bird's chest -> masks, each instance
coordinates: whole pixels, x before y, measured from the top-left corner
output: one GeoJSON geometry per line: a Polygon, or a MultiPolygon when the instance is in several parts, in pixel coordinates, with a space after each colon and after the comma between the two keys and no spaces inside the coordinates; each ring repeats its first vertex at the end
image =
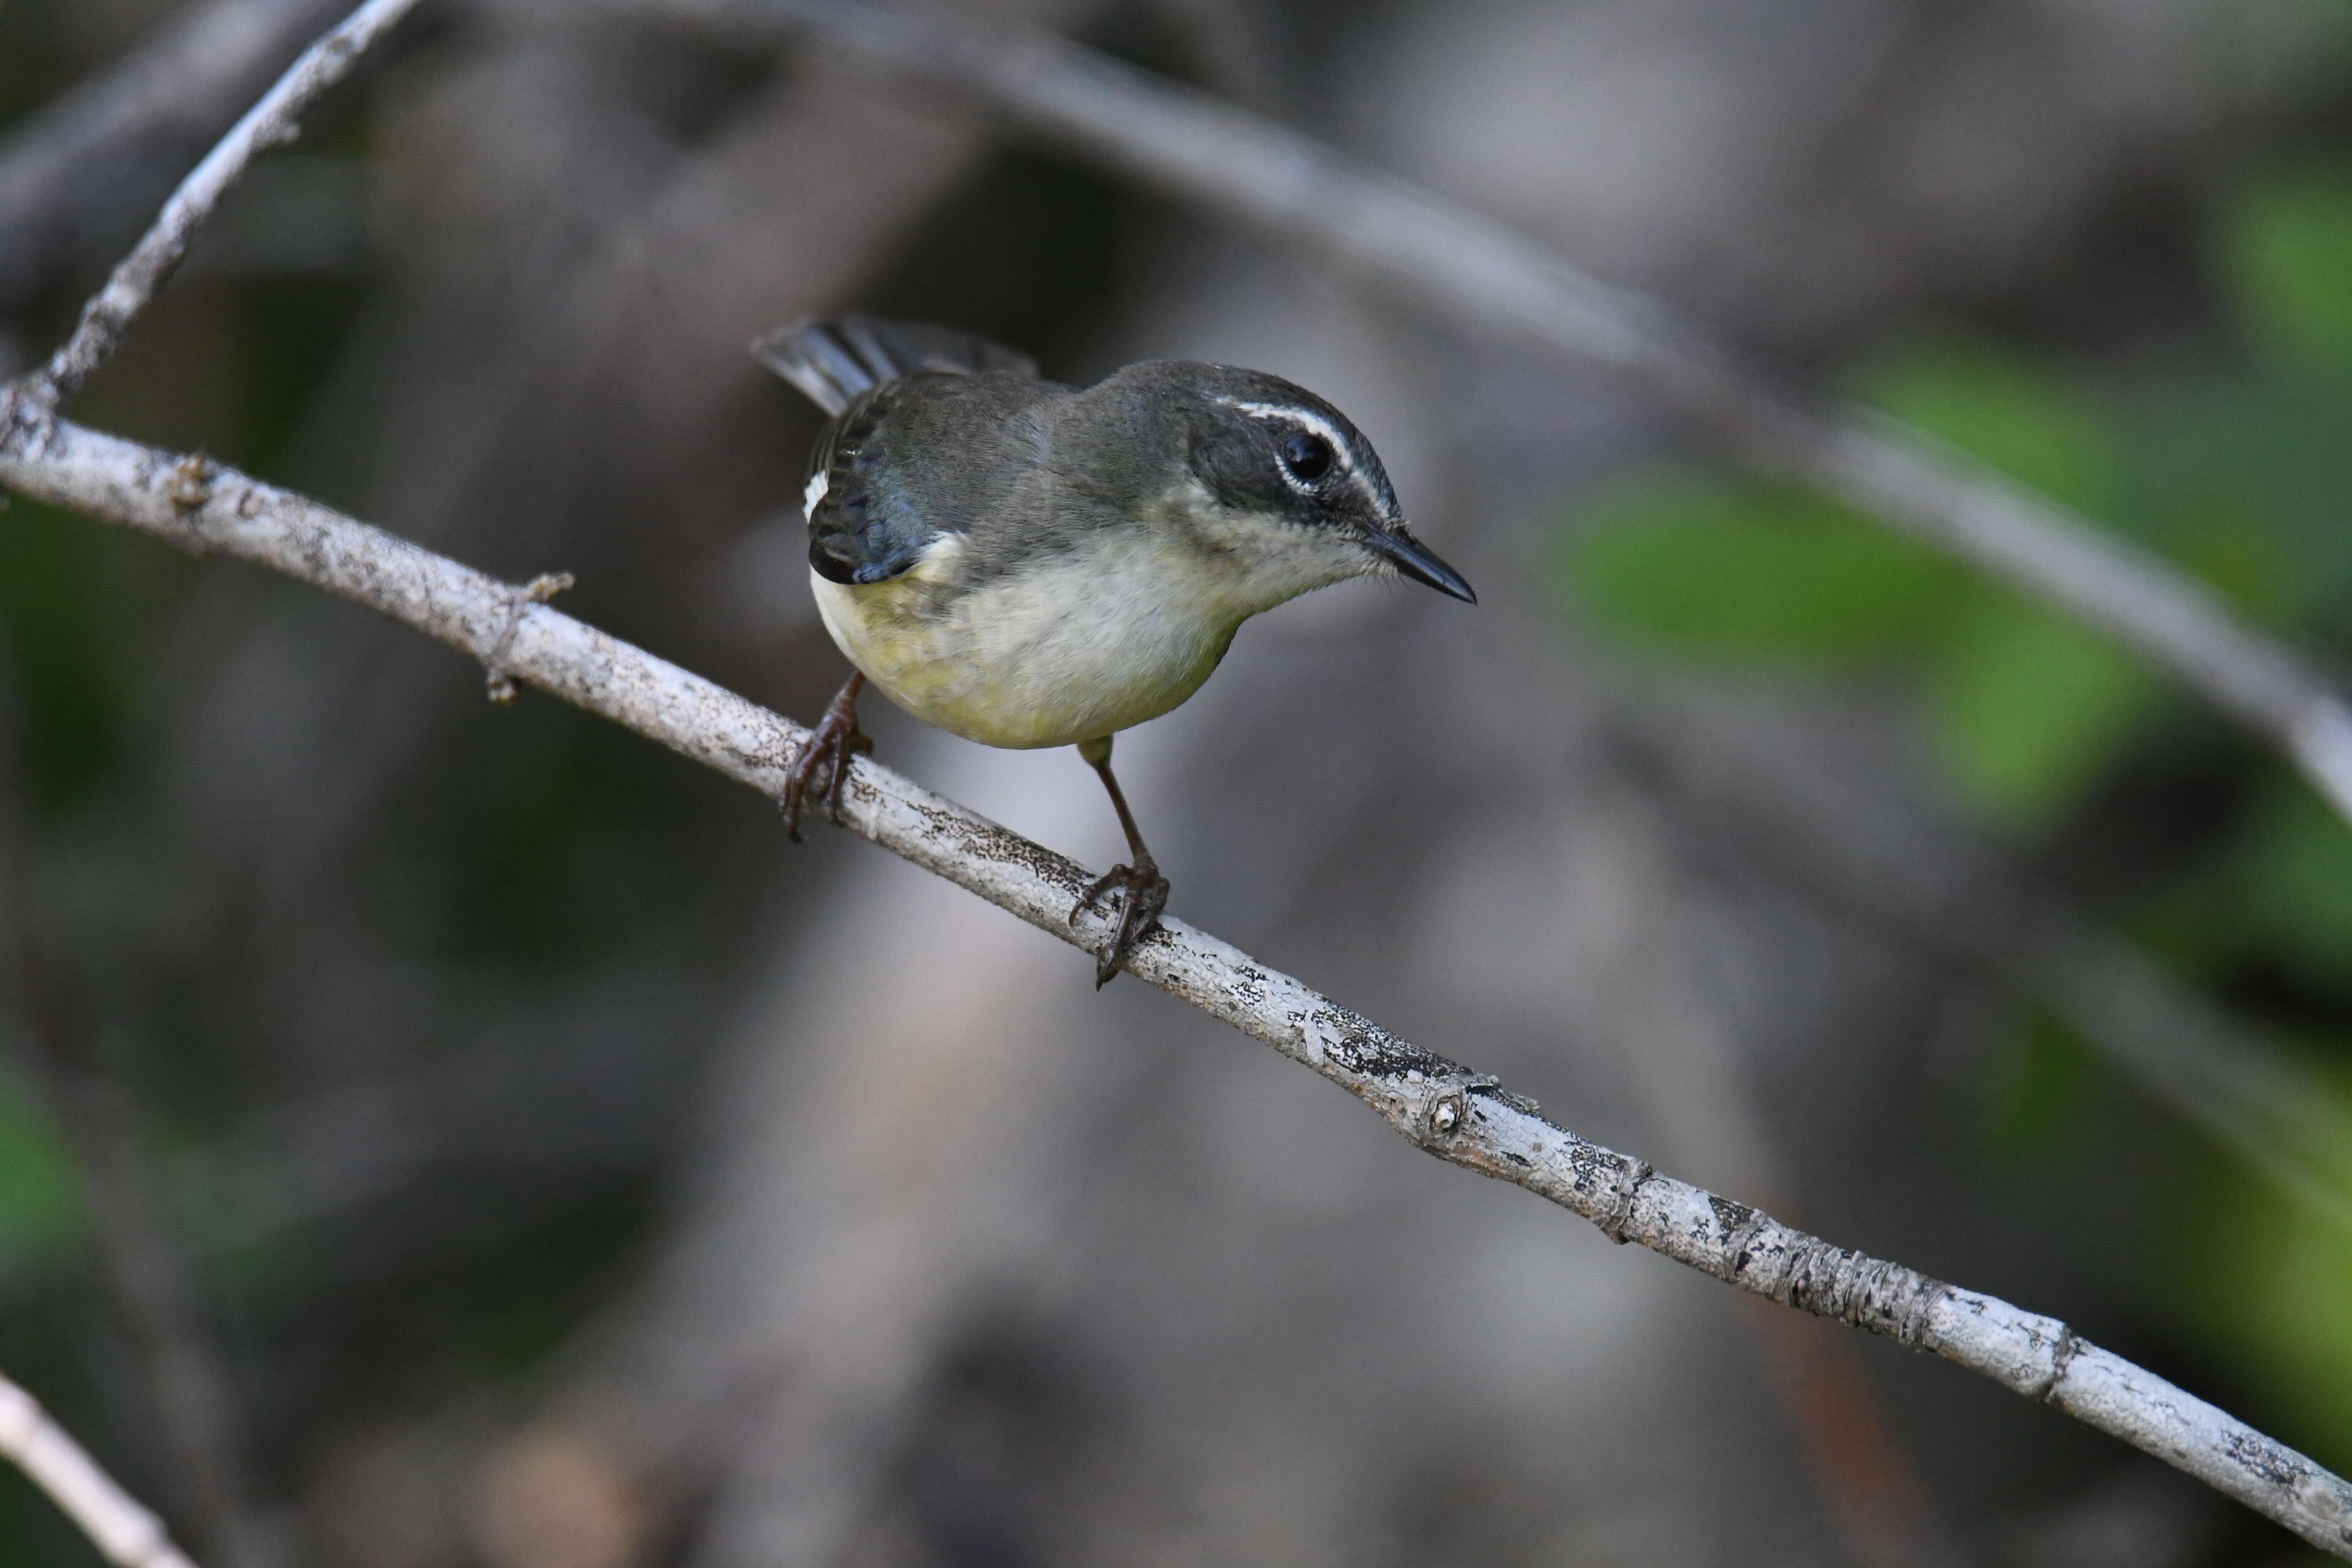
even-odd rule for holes
{"type": "Polygon", "coordinates": [[[1124,530],[973,581],[962,568],[961,539],[943,540],[933,556],[890,583],[850,586],[812,576],[821,616],[844,653],[898,704],[926,721],[985,744],[1022,748],[1066,744],[1107,735],[1167,712],[1192,694],[1214,668],[1249,610],[1215,567],[1188,544],[1124,530]]]}

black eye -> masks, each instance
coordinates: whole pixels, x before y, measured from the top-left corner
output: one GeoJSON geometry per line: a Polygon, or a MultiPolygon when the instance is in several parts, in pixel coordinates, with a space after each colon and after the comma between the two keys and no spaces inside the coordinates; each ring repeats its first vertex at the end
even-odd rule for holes
{"type": "Polygon", "coordinates": [[[1312,484],[1328,472],[1333,461],[1334,455],[1330,444],[1319,436],[1306,431],[1295,431],[1283,437],[1278,449],[1281,462],[1290,476],[1302,483],[1312,484]]]}

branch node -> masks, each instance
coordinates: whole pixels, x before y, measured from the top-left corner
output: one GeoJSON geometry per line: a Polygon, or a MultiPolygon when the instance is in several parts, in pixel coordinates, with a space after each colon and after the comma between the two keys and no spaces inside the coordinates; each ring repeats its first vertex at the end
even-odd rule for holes
{"type": "Polygon", "coordinates": [[[47,456],[58,425],[57,401],[47,382],[37,372],[0,386],[0,453],[18,452],[29,457],[47,456]]]}
{"type": "MultiPolygon", "coordinates": [[[[1773,1224],[1760,1210],[1717,1197],[1709,1198],[1724,1237],[1718,1277],[1727,1283],[1742,1285],[1741,1274],[1751,1247],[1767,1225],[1773,1224]]],[[[1776,1289],[1759,1287],[1759,1292],[1786,1304],[1799,1304],[1793,1286],[1812,1259],[1808,1256],[1796,1259],[1782,1259],[1776,1289]]],[[[1808,1237],[1814,1247],[1827,1248],[1829,1244],[1808,1237]]]]}
{"type": "Polygon", "coordinates": [[[212,500],[213,482],[219,470],[207,457],[200,451],[184,456],[173,468],[166,494],[175,510],[184,515],[199,510],[212,500]]]}
{"type": "Polygon", "coordinates": [[[2063,1383],[2072,1362],[2082,1346],[2082,1341],[2071,1326],[2062,1325],[2052,1356],[2048,1374],[2029,1395],[2039,1402],[2050,1402],[2060,1385],[2063,1383]]]}
{"type": "Polygon", "coordinates": [[[1610,1215],[1595,1223],[1603,1235],[1618,1245],[1623,1246],[1631,1239],[1627,1233],[1640,1191],[1655,1173],[1650,1163],[1637,1158],[1620,1157],[1616,1181],[1612,1184],[1616,1199],[1610,1215]]]}
{"type": "Polygon", "coordinates": [[[1423,1142],[1426,1144],[1441,1145],[1449,1142],[1465,1120],[1465,1107],[1461,1092],[1450,1090],[1436,1097],[1431,1103],[1425,1118],[1426,1132],[1423,1142]]]}
{"type": "Polygon", "coordinates": [[[523,616],[532,605],[547,603],[557,595],[572,588],[576,581],[571,573],[542,574],[525,585],[506,589],[508,612],[499,637],[485,659],[487,695],[493,703],[505,704],[513,701],[517,688],[506,664],[523,616]]]}
{"type": "Polygon", "coordinates": [[[1473,1077],[1465,1087],[1466,1093],[1490,1099],[1525,1114],[1533,1115],[1539,1113],[1539,1102],[1532,1098],[1503,1088],[1499,1079],[1489,1075],[1479,1074],[1473,1077]]]}
{"type": "Polygon", "coordinates": [[[1951,1289],[1939,1280],[1898,1265],[1889,1264],[1886,1268],[1906,1288],[1900,1307],[1885,1314],[1890,1324],[1889,1337],[1906,1349],[1919,1349],[1927,1347],[1931,1310],[1951,1289]]]}

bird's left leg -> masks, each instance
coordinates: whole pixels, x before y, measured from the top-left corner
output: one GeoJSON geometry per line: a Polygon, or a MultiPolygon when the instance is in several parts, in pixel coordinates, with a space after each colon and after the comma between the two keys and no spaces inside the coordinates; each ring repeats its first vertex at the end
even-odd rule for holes
{"type": "Polygon", "coordinates": [[[1108,952],[1097,955],[1097,985],[1098,990],[1123,967],[1134,948],[1158,921],[1166,905],[1171,887],[1146,847],[1110,765],[1112,738],[1108,736],[1078,743],[1079,754],[1095,769],[1108,793],[1130,848],[1130,863],[1115,867],[1088,887],[1069,917],[1074,925],[1080,913],[1093,908],[1104,893],[1116,885],[1123,890],[1119,922],[1108,952]]]}
{"type": "Polygon", "coordinates": [[[789,836],[795,842],[801,842],[800,823],[805,792],[820,763],[830,760],[830,776],[824,795],[828,818],[839,826],[842,797],[852,752],[870,752],[873,744],[858,727],[855,703],[866,679],[862,672],[853,672],[802,748],[787,777],[782,805],[789,836]]]}

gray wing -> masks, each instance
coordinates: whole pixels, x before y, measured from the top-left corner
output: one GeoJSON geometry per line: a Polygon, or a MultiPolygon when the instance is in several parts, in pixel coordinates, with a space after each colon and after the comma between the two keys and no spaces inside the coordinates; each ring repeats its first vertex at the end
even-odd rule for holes
{"type": "Polygon", "coordinates": [[[941,467],[926,446],[986,433],[937,418],[943,405],[963,403],[938,384],[945,377],[988,377],[1034,383],[1035,363],[982,337],[948,329],[849,315],[779,331],[754,342],[752,353],[834,416],[820,436],[811,457],[807,490],[811,565],[822,577],[846,584],[881,583],[909,570],[932,540],[966,525],[963,487],[936,483],[941,467]]]}

